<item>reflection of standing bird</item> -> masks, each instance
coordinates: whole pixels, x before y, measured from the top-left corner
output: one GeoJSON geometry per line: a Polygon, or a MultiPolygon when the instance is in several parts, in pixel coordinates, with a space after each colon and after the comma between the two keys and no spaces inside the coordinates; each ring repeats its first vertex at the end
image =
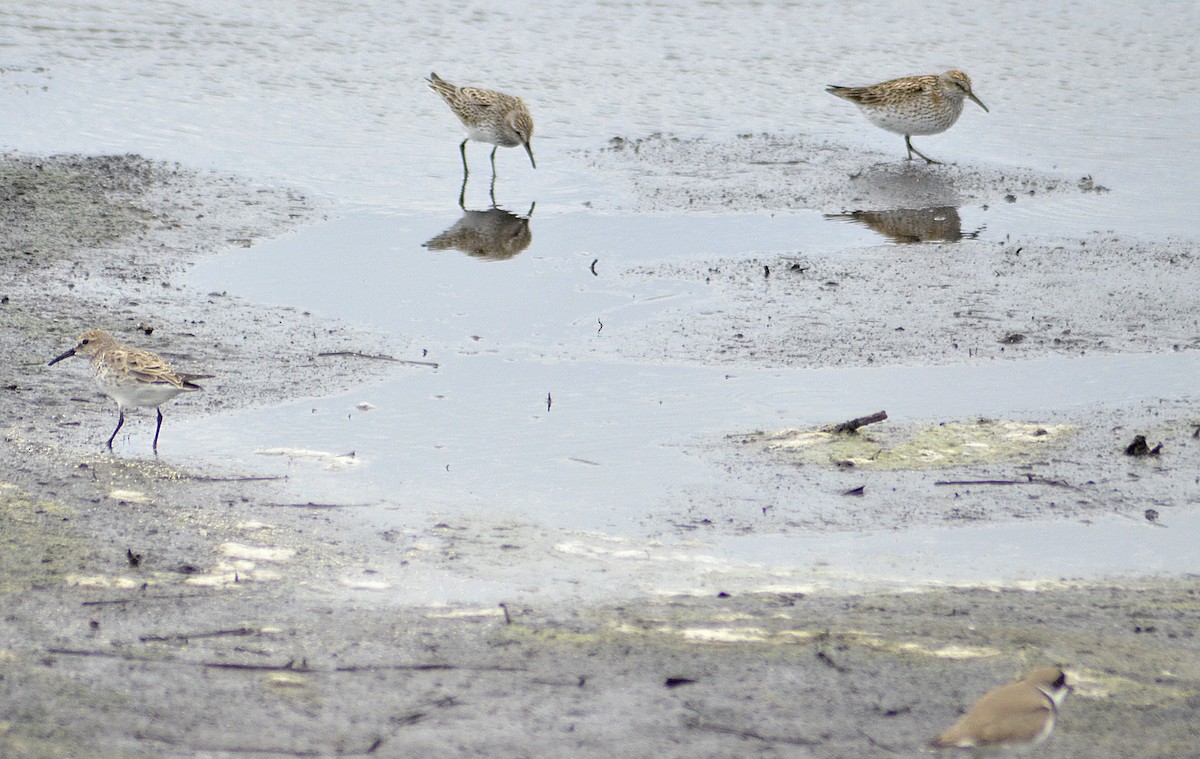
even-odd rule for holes
{"type": "Polygon", "coordinates": [[[208,378],[213,375],[196,375],[174,372],[162,358],[148,351],[120,344],[110,335],[102,330],[94,329],[83,333],[74,347],[48,363],[52,365],[66,358],[77,355],[89,358],[94,379],[101,390],[117,402],[119,413],[118,423],[106,445],[111,451],[113,442],[124,421],[124,411],[127,407],[154,406],[157,411],[157,424],[152,448],[157,454],[157,442],[163,419],[160,406],[180,393],[202,390],[194,381],[208,378]]]}
{"type": "MultiPolygon", "coordinates": [[[[435,73],[431,73],[428,80],[430,89],[439,94],[462,123],[466,131],[466,136],[460,145],[465,176],[468,172],[465,149],[468,139],[508,147],[523,146],[529,155],[532,166],[536,168],[530,142],[534,129],[533,121],[529,111],[521,98],[491,90],[472,87],[458,87],[443,80],[435,73]]],[[[495,174],[495,146],[491,154],[492,169],[495,174]]]]}
{"type": "Polygon", "coordinates": [[[904,135],[910,161],[914,152],[929,163],[939,163],[914,148],[910,142],[911,135],[931,135],[946,131],[957,121],[962,112],[964,99],[968,97],[987,112],[988,108],[973,94],[970,78],[963,71],[951,70],[939,75],[910,76],[862,87],[827,86],[826,91],[856,104],[871,123],[890,132],[904,135]]]}
{"type": "Polygon", "coordinates": [[[1033,670],[1024,679],[998,687],[983,696],[952,726],[931,742],[933,748],[971,748],[979,752],[991,750],[1008,750],[1031,747],[1045,741],[1054,729],[1059,708],[1072,688],[1067,684],[1065,674],[1060,666],[1050,666],[1033,670]]]}
{"type": "Polygon", "coordinates": [[[448,229],[423,244],[431,250],[455,249],[474,257],[495,260],[510,259],[528,248],[532,239],[529,216],[521,217],[497,207],[484,211],[465,210],[461,219],[448,229]]]}
{"type": "Polygon", "coordinates": [[[957,242],[965,238],[975,239],[980,231],[963,233],[961,218],[954,206],[919,209],[896,209],[877,211],[857,211],[841,214],[826,214],[825,219],[857,222],[885,236],[895,243],[943,242],[957,242]]]}

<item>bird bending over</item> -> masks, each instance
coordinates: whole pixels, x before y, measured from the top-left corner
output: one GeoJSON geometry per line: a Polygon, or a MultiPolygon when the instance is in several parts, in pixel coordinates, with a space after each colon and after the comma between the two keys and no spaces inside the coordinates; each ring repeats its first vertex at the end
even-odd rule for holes
{"type": "Polygon", "coordinates": [[[985,111],[989,110],[973,92],[970,78],[962,71],[950,70],[942,74],[903,77],[868,86],[850,87],[831,85],[826,88],[827,92],[856,104],[869,121],[878,127],[904,136],[909,161],[914,153],[931,164],[940,162],[930,158],[911,146],[911,136],[939,134],[950,128],[962,114],[964,99],[969,98],[985,111]]]}
{"type": "Polygon", "coordinates": [[[1024,679],[998,687],[985,694],[954,724],[931,742],[932,748],[957,748],[972,749],[976,754],[1027,748],[1040,744],[1048,738],[1055,726],[1060,706],[1073,688],[1067,684],[1065,675],[1061,666],[1049,666],[1032,670],[1024,679]]]}
{"type": "Polygon", "coordinates": [[[181,393],[202,390],[194,381],[214,376],[181,373],[172,370],[161,357],[148,351],[120,344],[110,334],[94,328],[82,334],[74,347],[50,361],[49,366],[72,356],[88,357],[94,379],[99,388],[117,403],[119,414],[117,425],[106,444],[111,451],[114,439],[124,423],[124,412],[127,407],[152,406],[157,409],[157,424],[153,444],[155,455],[163,418],[160,406],[181,393]]]}
{"type": "Polygon", "coordinates": [[[468,139],[492,144],[491,161],[494,176],[496,151],[499,146],[510,147],[523,146],[530,157],[531,164],[536,170],[536,164],[530,142],[534,129],[533,119],[527,107],[521,98],[492,90],[473,87],[459,87],[443,80],[435,73],[431,73],[428,82],[429,88],[441,96],[463,125],[466,135],[460,146],[465,178],[468,173],[465,149],[468,139]]]}

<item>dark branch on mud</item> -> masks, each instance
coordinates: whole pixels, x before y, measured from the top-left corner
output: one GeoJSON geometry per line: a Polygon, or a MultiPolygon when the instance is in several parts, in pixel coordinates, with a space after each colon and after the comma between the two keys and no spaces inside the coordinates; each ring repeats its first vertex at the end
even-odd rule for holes
{"type": "Polygon", "coordinates": [[[250,664],[231,662],[202,662],[198,664],[206,668],[251,671],[290,671],[312,673],[319,672],[310,668],[306,660],[302,660],[298,665],[294,659],[280,665],[256,664],[250,664]]]}
{"type": "Polygon", "coordinates": [[[881,411],[865,416],[856,418],[834,425],[832,425],[822,428],[823,431],[835,434],[845,433],[850,434],[855,433],[861,427],[866,425],[883,421],[888,418],[886,411],[881,411]]]}
{"type": "Polygon", "coordinates": [[[238,628],[191,633],[181,633],[165,635],[151,635],[139,636],[138,641],[144,642],[187,641],[197,639],[231,636],[244,636],[261,634],[261,630],[254,628],[243,627],[238,628]]]}
{"type": "Polygon", "coordinates": [[[1029,475],[1024,479],[1014,479],[1010,480],[1002,479],[958,480],[941,480],[933,482],[935,486],[992,486],[1025,485],[1030,484],[1056,486],[1079,491],[1080,488],[1065,481],[1049,479],[1029,475]]]}
{"type": "Polygon", "coordinates": [[[173,601],[211,598],[213,594],[173,594],[171,595],[142,595],[132,598],[126,598],[84,601],[80,603],[81,606],[94,606],[117,605],[149,601],[173,601]]]}
{"type": "Polygon", "coordinates": [[[347,665],[337,667],[332,671],[350,673],[388,671],[458,671],[501,672],[527,672],[528,668],[524,667],[481,665],[462,665],[442,663],[434,664],[397,664],[375,665],[347,665]]]}

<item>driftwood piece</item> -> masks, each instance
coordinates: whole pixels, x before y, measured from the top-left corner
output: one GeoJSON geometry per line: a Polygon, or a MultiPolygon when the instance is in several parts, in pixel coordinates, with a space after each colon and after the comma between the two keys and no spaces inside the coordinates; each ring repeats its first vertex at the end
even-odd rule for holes
{"type": "Polygon", "coordinates": [[[880,411],[869,415],[852,419],[839,424],[823,427],[822,431],[835,434],[844,433],[854,433],[861,427],[866,425],[883,421],[888,418],[886,411],[880,411]]]}

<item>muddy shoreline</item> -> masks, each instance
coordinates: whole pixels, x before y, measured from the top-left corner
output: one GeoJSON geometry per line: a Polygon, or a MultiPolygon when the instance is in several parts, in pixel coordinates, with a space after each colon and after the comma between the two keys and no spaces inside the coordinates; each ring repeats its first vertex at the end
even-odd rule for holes
{"type": "MultiPolygon", "coordinates": [[[[175,283],[197,258],[286,233],[331,211],[320,202],[287,190],[126,156],[8,156],[0,162],[4,246],[0,341],[11,358],[0,398],[6,424],[0,490],[0,704],[0,754],[17,757],[442,756],[912,756],[971,699],[1032,665],[1062,661],[1079,685],[1042,757],[1182,757],[1195,755],[1194,714],[1200,706],[1200,610],[1194,577],[1124,578],[1110,582],[1046,584],[1034,590],[947,588],[910,593],[743,592],[595,600],[495,599],[499,605],[428,607],[405,604],[403,587],[373,590],[376,573],[423,563],[464,564],[462,575],[482,574],[507,548],[477,560],[456,551],[417,550],[418,544],[449,545],[441,527],[402,541],[381,531],[364,540],[352,510],[279,502],[275,484],[246,472],[188,471],[129,449],[114,456],[100,450],[112,422],[112,403],[92,390],[81,367],[44,366],[86,328],[99,326],[161,353],[182,369],[217,373],[204,394],[169,406],[162,444],[169,451],[171,416],[218,412],[330,393],[386,376],[390,365],[344,354],[395,354],[406,347],[361,326],[332,323],[296,310],[248,304],[227,293],[195,293],[175,283]]],[[[1026,471],[1086,488],[1057,519],[1118,511],[1136,516],[1150,497],[1165,512],[1194,503],[1197,472],[1191,408],[1112,408],[1107,430],[1074,437],[1069,452],[1025,462],[1026,471]],[[1110,448],[1138,430],[1170,440],[1167,457],[1132,462],[1110,448]]],[[[1091,238],[1074,244],[1142,288],[1112,297],[1153,297],[1162,319],[1106,335],[1053,318],[1031,326],[1015,315],[992,323],[1010,305],[999,290],[983,313],[947,326],[946,305],[918,298],[896,317],[907,327],[927,325],[921,345],[946,345],[960,329],[981,337],[978,346],[1051,352],[1195,349],[1198,330],[1171,288],[1194,280],[1195,260],[1181,242],[1143,249],[1140,266],[1121,267],[1123,242],[1091,238]],[[996,342],[1018,329],[1028,340],[996,342]]],[[[714,315],[687,340],[647,345],[647,353],[682,360],[837,365],[835,353],[789,355],[779,334],[726,340],[756,301],[746,296],[745,311],[714,315]]],[[[876,251],[849,262],[812,262],[787,285],[784,262],[714,263],[711,283],[758,299],[761,265],[773,268],[780,306],[805,299],[785,288],[823,288],[834,279],[878,293],[876,251]]],[[[794,475],[780,501],[814,489],[835,492],[846,474],[834,467],[772,463],[732,441],[722,452],[737,476],[758,477],[784,467],[794,475]]],[[[1058,242],[970,251],[1032,289],[1043,282],[1058,242]]],[[[922,504],[932,477],[912,471],[872,473],[863,513],[882,517],[896,500],[922,504]]],[[[1047,518],[1048,508],[1021,490],[977,488],[969,500],[975,519],[1047,518]]],[[[978,199],[951,166],[930,195],[978,199]]],[[[779,185],[773,169],[740,156],[738,143],[728,160],[745,162],[747,183],[779,185]]],[[[963,479],[1010,475],[1013,467],[983,461],[959,470],[963,479]]],[[[871,344],[868,333],[832,338],[814,325],[813,345],[871,344]]],[[[896,324],[887,323],[887,340],[861,354],[888,361],[896,324]]],[[[821,513],[794,516],[787,530],[821,527],[821,513]]],[[[677,196],[658,194],[645,200],[653,210],[679,209],[677,196]]],[[[1016,185],[986,177],[977,184],[1001,195],[1016,185]]],[[[719,206],[755,193],[736,188],[711,200],[719,206]]],[[[626,276],[695,276],[694,272],[646,270],[626,276]]],[[[849,320],[860,297],[836,298],[849,320]]],[[[938,521],[944,510],[929,503],[920,521],[938,521]]],[[[949,282],[971,276],[966,266],[945,271],[949,282]]],[[[1036,190],[1080,192],[1068,181],[1036,190]]],[[[910,264],[903,249],[892,259],[896,272],[910,264]]],[[[906,289],[899,284],[889,296],[899,310],[906,289]]],[[[1066,293],[1081,283],[1068,277],[1054,284],[1066,293]]],[[[1089,325],[1105,316],[1069,313],[1089,325]]]]}

